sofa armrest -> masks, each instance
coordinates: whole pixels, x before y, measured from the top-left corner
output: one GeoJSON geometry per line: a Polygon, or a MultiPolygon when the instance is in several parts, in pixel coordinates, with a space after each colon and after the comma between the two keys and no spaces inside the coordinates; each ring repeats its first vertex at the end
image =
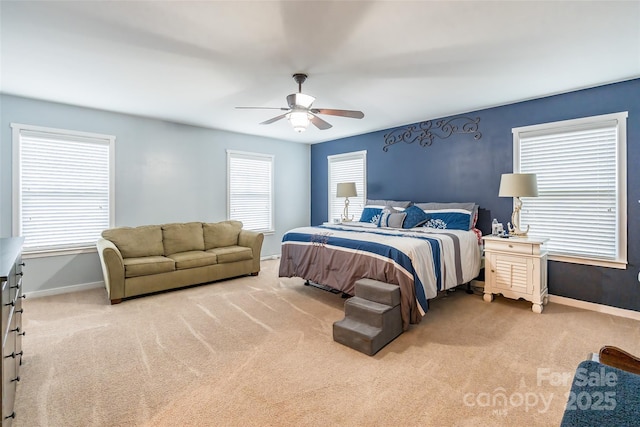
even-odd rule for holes
{"type": "Polygon", "coordinates": [[[257,274],[260,270],[260,266],[261,248],[263,243],[264,237],[263,233],[242,229],[239,234],[238,241],[238,245],[251,248],[253,256],[253,263],[252,274],[257,274]]]}
{"type": "Polygon", "coordinates": [[[124,289],[125,275],[123,258],[119,250],[113,242],[103,238],[99,238],[96,245],[102,268],[104,278],[105,286],[112,304],[120,302],[125,295],[124,289]]]}
{"type": "Polygon", "coordinates": [[[599,352],[599,361],[604,364],[636,374],[640,376],[640,357],[637,357],[621,349],[614,346],[603,346],[599,352]]]}

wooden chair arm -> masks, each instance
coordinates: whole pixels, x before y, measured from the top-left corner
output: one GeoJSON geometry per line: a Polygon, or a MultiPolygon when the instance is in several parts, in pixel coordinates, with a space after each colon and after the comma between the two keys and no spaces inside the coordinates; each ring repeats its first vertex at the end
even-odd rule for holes
{"type": "Polygon", "coordinates": [[[640,358],[629,353],[614,346],[603,346],[599,352],[599,361],[604,364],[636,374],[640,375],[640,358]]]}

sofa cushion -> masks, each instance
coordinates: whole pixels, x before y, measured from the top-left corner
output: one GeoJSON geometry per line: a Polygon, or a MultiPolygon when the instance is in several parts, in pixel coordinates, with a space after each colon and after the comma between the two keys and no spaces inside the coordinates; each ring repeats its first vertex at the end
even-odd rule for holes
{"type": "Polygon", "coordinates": [[[150,256],[146,257],[124,258],[125,274],[125,278],[134,277],[169,272],[175,270],[175,261],[171,259],[161,256],[150,256]]]}
{"type": "Polygon", "coordinates": [[[206,252],[210,253],[218,255],[217,256],[218,263],[227,263],[246,260],[251,260],[253,257],[252,249],[247,247],[239,246],[226,246],[228,247],[223,247],[211,249],[206,252]]]}
{"type": "Polygon", "coordinates": [[[148,225],[150,226],[128,227],[119,227],[102,231],[102,237],[114,243],[121,253],[123,258],[130,258],[154,256],[160,256],[164,255],[162,232],[160,225],[148,225]]]}
{"type": "Polygon", "coordinates": [[[243,225],[241,221],[230,220],[216,223],[203,223],[203,229],[205,250],[222,247],[232,246],[238,244],[238,237],[243,225]]]}
{"type": "Polygon", "coordinates": [[[201,251],[189,251],[187,252],[183,252],[172,254],[168,257],[175,261],[176,265],[176,269],[184,269],[200,267],[209,265],[213,265],[217,263],[217,254],[201,251]]]}
{"type": "Polygon", "coordinates": [[[178,253],[190,251],[200,251],[205,250],[204,243],[202,223],[198,222],[185,223],[165,224],[161,226],[162,228],[164,251],[164,255],[168,255],[178,253]]]}

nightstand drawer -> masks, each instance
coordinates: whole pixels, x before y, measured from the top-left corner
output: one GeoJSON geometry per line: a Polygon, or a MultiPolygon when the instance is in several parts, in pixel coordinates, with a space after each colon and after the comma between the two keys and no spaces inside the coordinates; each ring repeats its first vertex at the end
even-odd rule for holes
{"type": "Polygon", "coordinates": [[[497,241],[485,240],[485,250],[506,252],[520,254],[530,255],[534,255],[535,248],[539,248],[539,245],[533,245],[529,243],[518,242],[514,239],[502,239],[505,241],[497,241]]]}

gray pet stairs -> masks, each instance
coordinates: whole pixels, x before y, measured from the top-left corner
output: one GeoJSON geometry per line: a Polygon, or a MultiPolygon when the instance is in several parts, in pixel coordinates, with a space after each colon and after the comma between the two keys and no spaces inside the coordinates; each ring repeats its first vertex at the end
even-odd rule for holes
{"type": "Polygon", "coordinates": [[[365,278],[355,282],[355,296],[345,301],[345,318],[333,324],[333,337],[336,342],[343,344],[368,355],[373,355],[403,332],[400,305],[400,291],[399,286],[365,278]]]}

